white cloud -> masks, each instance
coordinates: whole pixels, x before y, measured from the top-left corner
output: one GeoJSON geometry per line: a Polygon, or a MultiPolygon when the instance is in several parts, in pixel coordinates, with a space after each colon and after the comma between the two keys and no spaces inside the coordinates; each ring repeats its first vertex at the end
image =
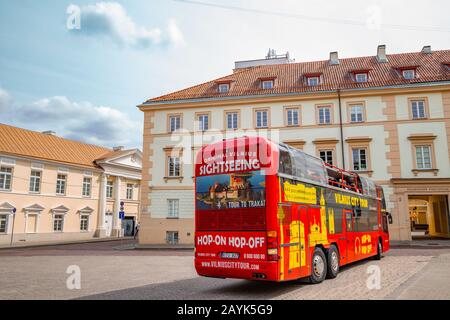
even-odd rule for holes
{"type": "Polygon", "coordinates": [[[13,103],[3,104],[3,97],[7,97],[11,101],[10,95],[4,90],[0,88],[0,118],[5,119],[12,119],[9,124],[29,129],[39,131],[52,130],[56,132],[58,136],[94,144],[113,147],[111,146],[123,145],[129,147],[141,147],[142,126],[139,121],[134,121],[125,113],[111,107],[105,106],[97,106],[88,102],[75,102],[70,100],[64,96],[57,96],[41,99],[28,104],[21,104],[13,103]]]}
{"type": "Polygon", "coordinates": [[[157,45],[176,45],[184,44],[184,38],[174,19],[170,19],[166,31],[158,27],[152,28],[138,25],[128,14],[123,6],[116,2],[100,2],[93,5],[89,5],[81,7],[81,24],[80,29],[75,29],[71,32],[82,34],[88,36],[96,36],[101,35],[109,37],[121,45],[136,48],[146,48],[157,45]]]}

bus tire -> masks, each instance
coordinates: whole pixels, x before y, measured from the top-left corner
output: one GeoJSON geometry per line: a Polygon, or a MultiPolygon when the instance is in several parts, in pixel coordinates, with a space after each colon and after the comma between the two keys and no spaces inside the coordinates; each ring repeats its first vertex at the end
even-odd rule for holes
{"type": "Polygon", "coordinates": [[[335,245],[331,245],[329,249],[328,248],[327,263],[327,278],[331,279],[336,278],[339,272],[339,264],[340,258],[339,253],[335,245]]]}
{"type": "Polygon", "coordinates": [[[311,274],[309,279],[311,283],[315,284],[320,283],[324,280],[325,280],[327,273],[327,260],[323,251],[319,248],[315,248],[311,262],[311,274]]]}
{"type": "Polygon", "coordinates": [[[381,260],[382,254],[382,243],[381,239],[379,239],[377,247],[377,253],[374,257],[375,260],[381,260]]]}

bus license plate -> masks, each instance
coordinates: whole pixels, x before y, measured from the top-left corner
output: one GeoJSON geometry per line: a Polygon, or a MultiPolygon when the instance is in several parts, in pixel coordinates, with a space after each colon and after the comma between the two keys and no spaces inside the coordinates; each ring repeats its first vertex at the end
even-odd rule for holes
{"type": "Polygon", "coordinates": [[[220,257],[223,259],[239,259],[239,253],[233,253],[225,252],[221,252],[220,257]]]}

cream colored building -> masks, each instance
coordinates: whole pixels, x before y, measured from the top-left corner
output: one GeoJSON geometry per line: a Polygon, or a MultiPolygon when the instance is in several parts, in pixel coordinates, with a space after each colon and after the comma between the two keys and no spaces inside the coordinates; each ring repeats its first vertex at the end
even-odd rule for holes
{"type": "Polygon", "coordinates": [[[140,187],[142,154],[138,149],[126,150],[120,148],[110,149],[69,140],[55,136],[53,132],[41,133],[0,124],[0,246],[39,243],[57,243],[91,239],[95,237],[115,237],[133,234],[140,215],[140,187]],[[124,220],[119,219],[120,208],[123,201],[124,220]]]}
{"type": "Polygon", "coordinates": [[[427,45],[419,52],[387,55],[385,46],[379,46],[375,56],[340,59],[335,51],[327,61],[292,63],[288,57],[269,56],[261,60],[237,62],[233,73],[224,77],[147,101],[138,106],[144,113],[143,181],[140,243],[193,243],[194,223],[193,154],[203,144],[235,136],[258,134],[290,144],[337,166],[370,177],[383,186],[393,220],[390,230],[391,240],[411,240],[413,236],[450,237],[449,215],[450,173],[450,50],[433,51],[427,45]]]}

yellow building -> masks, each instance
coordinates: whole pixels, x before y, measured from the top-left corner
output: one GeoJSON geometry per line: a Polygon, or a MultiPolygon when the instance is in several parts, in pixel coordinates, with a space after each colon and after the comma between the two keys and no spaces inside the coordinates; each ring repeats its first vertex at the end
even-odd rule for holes
{"type": "Polygon", "coordinates": [[[260,135],[292,145],[335,165],[371,178],[383,186],[388,208],[394,217],[390,232],[392,240],[411,240],[413,236],[450,237],[449,213],[450,175],[450,50],[432,51],[428,45],[418,52],[395,54],[386,54],[386,47],[381,45],[374,56],[340,59],[337,52],[331,52],[329,60],[294,63],[287,56],[277,56],[270,53],[265,59],[236,62],[234,72],[224,77],[146,101],[138,106],[144,115],[143,175],[141,228],[140,243],[193,243],[194,222],[193,155],[203,145],[226,138],[245,135],[260,135]]]}
{"type": "Polygon", "coordinates": [[[0,246],[7,246],[11,244],[56,243],[91,239],[95,237],[116,237],[124,235],[133,235],[135,225],[139,222],[141,165],[142,154],[138,149],[125,150],[121,147],[110,149],[57,137],[53,132],[41,133],[0,124],[0,246]],[[125,219],[119,220],[122,201],[125,219]]]}

